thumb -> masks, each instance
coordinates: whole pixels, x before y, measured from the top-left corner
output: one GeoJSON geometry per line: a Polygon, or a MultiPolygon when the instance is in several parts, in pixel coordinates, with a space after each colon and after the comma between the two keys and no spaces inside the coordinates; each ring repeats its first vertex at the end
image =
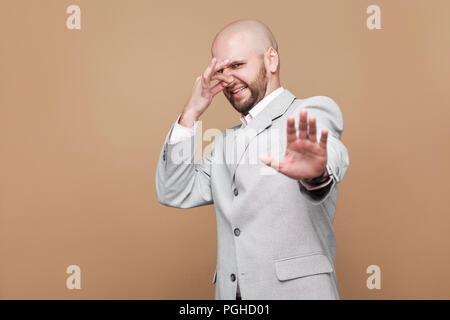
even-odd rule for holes
{"type": "Polygon", "coordinates": [[[279,163],[280,163],[279,159],[271,157],[272,156],[264,155],[260,155],[259,158],[262,162],[268,166],[269,166],[278,171],[279,169],[279,163]]]}

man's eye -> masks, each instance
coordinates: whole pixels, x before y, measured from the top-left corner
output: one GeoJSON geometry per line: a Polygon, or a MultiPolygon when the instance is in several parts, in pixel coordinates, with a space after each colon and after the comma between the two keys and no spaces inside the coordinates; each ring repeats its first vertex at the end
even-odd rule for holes
{"type": "Polygon", "coordinates": [[[217,71],[219,73],[223,73],[223,69],[221,69],[217,71]]]}
{"type": "Polygon", "coordinates": [[[238,63],[236,64],[232,65],[234,66],[238,66],[244,64],[242,63],[238,63]]]}

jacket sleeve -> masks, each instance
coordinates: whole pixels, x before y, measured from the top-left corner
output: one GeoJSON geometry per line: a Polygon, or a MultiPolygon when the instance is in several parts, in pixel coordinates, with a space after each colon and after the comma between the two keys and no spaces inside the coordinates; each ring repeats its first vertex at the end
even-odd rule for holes
{"type": "Polygon", "coordinates": [[[314,204],[319,204],[326,200],[331,193],[337,189],[337,185],[343,178],[349,166],[349,161],[348,150],[342,142],[341,138],[343,131],[344,125],[342,113],[339,107],[331,98],[323,96],[317,96],[305,100],[303,103],[296,108],[293,115],[296,121],[297,135],[298,133],[298,125],[300,110],[305,108],[308,113],[308,120],[311,115],[316,116],[317,137],[317,141],[320,141],[322,129],[328,129],[327,148],[327,167],[332,175],[332,182],[323,188],[315,190],[308,190],[299,182],[299,187],[302,194],[314,204]]]}
{"type": "MultiPolygon", "coordinates": [[[[204,205],[213,204],[211,189],[211,157],[203,157],[196,163],[194,163],[196,157],[197,143],[197,134],[170,145],[169,142],[174,124],[167,135],[161,151],[159,157],[156,173],[156,188],[157,198],[159,202],[167,206],[181,208],[191,208],[204,205]]],[[[211,156],[214,151],[214,141],[211,150],[211,156]]]]}

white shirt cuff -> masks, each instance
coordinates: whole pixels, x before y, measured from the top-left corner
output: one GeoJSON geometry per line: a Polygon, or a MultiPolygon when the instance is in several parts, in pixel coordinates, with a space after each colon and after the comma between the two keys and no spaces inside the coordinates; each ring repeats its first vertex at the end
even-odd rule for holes
{"type": "Polygon", "coordinates": [[[195,135],[198,124],[199,121],[195,121],[193,127],[190,128],[188,127],[183,126],[178,123],[181,116],[181,114],[180,114],[177,119],[174,125],[173,129],[169,138],[169,144],[175,144],[179,142],[189,138],[195,135]]]}

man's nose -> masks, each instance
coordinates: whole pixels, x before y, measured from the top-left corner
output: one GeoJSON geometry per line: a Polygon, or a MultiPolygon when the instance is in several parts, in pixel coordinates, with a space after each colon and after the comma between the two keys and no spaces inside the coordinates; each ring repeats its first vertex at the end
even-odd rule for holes
{"type": "Polygon", "coordinates": [[[222,73],[223,73],[223,75],[228,79],[232,81],[227,85],[230,86],[235,80],[235,79],[234,75],[233,70],[232,70],[229,68],[225,68],[222,73]]]}

